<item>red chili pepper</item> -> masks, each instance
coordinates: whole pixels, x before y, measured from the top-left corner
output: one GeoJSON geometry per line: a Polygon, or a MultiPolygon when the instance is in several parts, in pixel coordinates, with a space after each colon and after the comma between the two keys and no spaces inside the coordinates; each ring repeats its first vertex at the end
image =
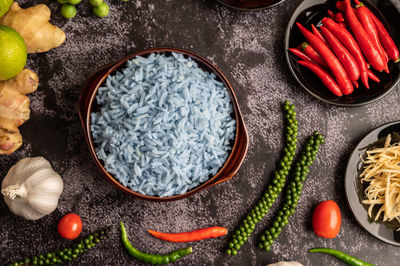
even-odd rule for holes
{"type": "Polygon", "coordinates": [[[334,13],[330,10],[328,8],[327,12],[328,16],[333,19],[335,19],[335,17],[334,13]]]}
{"type": "Polygon", "coordinates": [[[335,14],[335,18],[334,20],[339,23],[340,23],[344,22],[344,18],[343,13],[339,12],[335,14]]]}
{"type": "Polygon", "coordinates": [[[400,61],[400,56],[399,51],[390,35],[380,20],[368,9],[367,10],[368,14],[369,13],[373,20],[377,30],[380,42],[386,51],[388,56],[397,63],[398,62],[400,61]]]}
{"type": "Polygon", "coordinates": [[[369,15],[368,10],[362,3],[358,5],[357,4],[356,13],[357,17],[365,30],[368,34],[369,35],[371,40],[379,50],[384,57],[384,61],[386,62],[385,68],[385,72],[389,73],[389,70],[387,65],[388,59],[386,52],[382,46],[379,40],[378,34],[373,20],[371,16],[369,15]]]}
{"type": "Polygon", "coordinates": [[[351,81],[355,88],[358,88],[359,86],[357,81],[355,80],[353,80],[351,81]]]}
{"type": "Polygon", "coordinates": [[[380,82],[380,79],[370,70],[368,70],[368,77],[372,80],[378,83],[380,82]]]}
{"type": "MultiPolygon", "coordinates": [[[[336,7],[340,12],[344,12],[345,10],[345,6],[344,1],[337,1],[336,3],[336,7]]],[[[356,11],[354,10],[356,9],[352,8],[354,12],[356,11]]]]}
{"type": "Polygon", "coordinates": [[[346,23],[345,25],[343,13],[339,12],[335,14],[334,21],[338,23],[341,26],[345,28],[346,28],[346,23]]]}
{"type": "Polygon", "coordinates": [[[352,55],[355,60],[356,61],[360,71],[361,80],[365,87],[369,89],[367,69],[367,64],[361,51],[357,43],[353,37],[348,30],[342,27],[331,19],[329,18],[324,18],[322,21],[323,25],[332,32],[335,36],[347,49],[352,55]]]}
{"type": "Polygon", "coordinates": [[[360,22],[358,20],[353,10],[350,5],[350,0],[344,0],[345,6],[345,18],[347,23],[349,27],[352,31],[363,53],[372,67],[378,71],[382,71],[385,67],[386,64],[384,60],[383,56],[378,48],[374,44],[371,40],[368,34],[364,29],[360,22]]]}
{"type": "Polygon", "coordinates": [[[341,96],[343,95],[341,90],[339,86],[333,78],[324,70],[321,67],[314,63],[307,61],[298,61],[299,64],[304,66],[311,70],[314,74],[318,76],[319,78],[323,83],[331,92],[337,96],[341,96]]]}
{"type": "Polygon", "coordinates": [[[189,232],[177,233],[164,233],[156,231],[150,230],[148,230],[148,233],[159,239],[171,242],[188,242],[197,241],[210,238],[216,238],[220,236],[226,235],[228,231],[226,228],[222,227],[214,226],[216,227],[211,227],[197,230],[189,232]]]}
{"type": "Polygon", "coordinates": [[[302,33],[305,37],[324,60],[335,77],[338,84],[343,94],[347,95],[352,93],[354,89],[352,84],[346,73],[346,72],[338,59],[332,52],[321,40],[308,30],[299,23],[296,23],[302,33]]]}
{"type": "Polygon", "coordinates": [[[358,67],[356,62],[353,57],[350,53],[340,42],[326,27],[321,27],[322,32],[331,48],[334,53],[341,63],[345,69],[348,76],[351,81],[355,81],[359,79],[360,77],[360,71],[358,67]]]}
{"type": "Polygon", "coordinates": [[[305,54],[320,65],[325,67],[329,67],[328,66],[324,60],[312,46],[306,42],[303,42],[301,49],[303,50],[305,54]]]}
{"type": "Polygon", "coordinates": [[[289,48],[288,50],[301,59],[307,61],[314,62],[311,58],[307,56],[304,52],[296,48],[289,48]]]}
{"type": "Polygon", "coordinates": [[[335,6],[339,11],[344,12],[345,8],[344,1],[337,1],[335,6]]]}
{"type": "Polygon", "coordinates": [[[312,24],[311,23],[312,31],[314,34],[315,35],[319,38],[327,45],[327,43],[324,37],[316,27],[312,24]]]}

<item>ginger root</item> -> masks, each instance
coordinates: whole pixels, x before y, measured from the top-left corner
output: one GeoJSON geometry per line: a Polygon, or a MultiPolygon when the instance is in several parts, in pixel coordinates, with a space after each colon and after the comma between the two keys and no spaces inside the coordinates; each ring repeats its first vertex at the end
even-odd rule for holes
{"type": "Polygon", "coordinates": [[[18,76],[6,81],[0,81],[0,154],[10,154],[19,148],[22,144],[22,136],[17,128],[30,118],[30,111],[29,107],[30,101],[26,94],[36,91],[39,81],[36,73],[28,69],[24,69],[18,76]]]}
{"type": "Polygon", "coordinates": [[[16,30],[24,39],[27,46],[28,53],[36,53],[45,52],[60,45],[65,42],[66,37],[63,31],[49,22],[51,13],[48,7],[42,3],[26,9],[22,9],[15,1],[8,12],[4,16],[0,18],[0,25],[8,26],[16,30]]]}

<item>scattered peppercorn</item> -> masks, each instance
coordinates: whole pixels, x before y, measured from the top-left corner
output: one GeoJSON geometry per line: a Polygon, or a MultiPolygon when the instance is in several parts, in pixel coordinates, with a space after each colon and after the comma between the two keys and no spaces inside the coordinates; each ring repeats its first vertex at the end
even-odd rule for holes
{"type": "Polygon", "coordinates": [[[94,247],[96,243],[100,242],[101,240],[105,238],[109,230],[107,229],[97,233],[92,234],[71,246],[72,247],[65,248],[56,252],[49,252],[45,254],[38,255],[31,258],[28,258],[19,262],[15,262],[10,264],[10,266],[35,265],[51,265],[70,261],[74,259],[83,253],[94,247]]]}
{"type": "Polygon", "coordinates": [[[294,158],[297,142],[298,124],[296,117],[295,106],[286,101],[284,105],[286,124],[286,144],[284,150],[284,155],[278,163],[278,167],[274,174],[272,182],[267,188],[263,195],[252,209],[248,213],[234,233],[226,251],[228,255],[236,255],[238,251],[254,230],[256,225],[267,213],[269,209],[275,201],[283,188],[294,158]]]}
{"type": "Polygon", "coordinates": [[[309,168],[313,162],[319,149],[320,145],[324,143],[324,138],[319,132],[314,132],[314,134],[310,137],[305,146],[298,161],[296,162],[294,170],[294,178],[289,184],[286,191],[286,199],[284,204],[277,214],[274,221],[272,222],[272,226],[265,230],[260,238],[259,247],[267,251],[269,250],[275,239],[277,239],[283,228],[288,222],[289,217],[294,214],[298,203],[303,186],[303,184],[309,172],[309,168]]]}

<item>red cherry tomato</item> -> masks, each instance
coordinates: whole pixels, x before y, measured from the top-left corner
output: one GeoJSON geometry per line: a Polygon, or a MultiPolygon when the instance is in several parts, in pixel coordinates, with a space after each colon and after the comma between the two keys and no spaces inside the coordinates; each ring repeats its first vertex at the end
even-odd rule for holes
{"type": "Polygon", "coordinates": [[[70,214],[65,215],[60,221],[58,225],[58,231],[59,235],[67,239],[72,239],[70,240],[77,238],[80,234],[82,230],[82,223],[81,218],[77,215],[73,213],[68,213],[70,214]]]}
{"type": "Polygon", "coordinates": [[[330,200],[319,203],[315,209],[313,215],[312,222],[314,233],[318,236],[326,238],[335,238],[339,232],[341,224],[341,215],[340,210],[337,204],[333,200],[330,200]]]}

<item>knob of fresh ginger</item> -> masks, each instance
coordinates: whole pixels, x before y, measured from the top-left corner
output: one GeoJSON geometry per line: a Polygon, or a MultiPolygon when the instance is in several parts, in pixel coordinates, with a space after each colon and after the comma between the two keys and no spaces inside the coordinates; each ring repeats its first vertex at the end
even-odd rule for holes
{"type": "Polygon", "coordinates": [[[26,94],[36,91],[39,81],[37,75],[32,71],[28,69],[24,69],[18,76],[6,81],[0,81],[0,154],[10,154],[19,148],[22,144],[22,137],[18,129],[19,126],[29,119],[30,115],[30,108],[29,110],[30,101],[26,94]]]}
{"type": "Polygon", "coordinates": [[[45,52],[60,45],[65,42],[66,37],[64,32],[58,27],[53,25],[49,22],[51,13],[48,7],[42,3],[26,9],[20,7],[16,1],[11,6],[10,10],[2,17],[0,19],[0,25],[9,26],[15,30],[24,38],[27,48],[28,53],[36,53],[45,52]]]}

